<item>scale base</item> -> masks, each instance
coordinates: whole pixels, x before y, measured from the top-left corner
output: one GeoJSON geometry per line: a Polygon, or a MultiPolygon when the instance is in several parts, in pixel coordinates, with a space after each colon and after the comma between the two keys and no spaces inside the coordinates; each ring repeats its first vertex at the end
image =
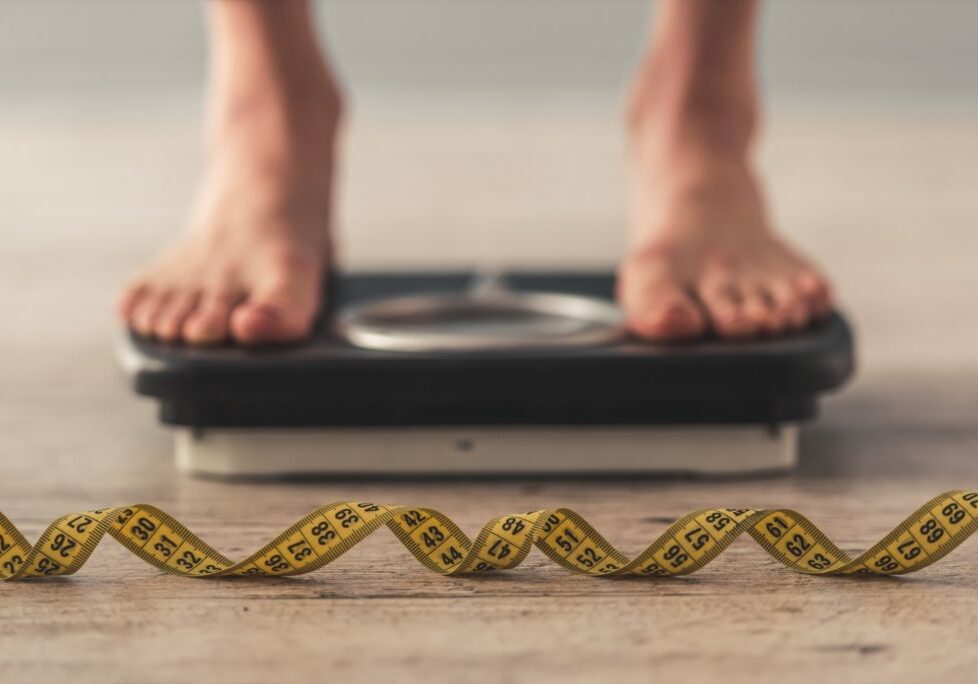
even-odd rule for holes
{"type": "Polygon", "coordinates": [[[790,470],[797,463],[798,427],[792,423],[775,427],[750,425],[571,427],[499,427],[335,428],[263,429],[259,428],[177,429],[176,434],[176,458],[178,469],[187,473],[216,476],[274,477],[310,475],[363,476],[416,475],[534,474],[560,475],[645,473],[656,474],[731,475],[790,470]]]}

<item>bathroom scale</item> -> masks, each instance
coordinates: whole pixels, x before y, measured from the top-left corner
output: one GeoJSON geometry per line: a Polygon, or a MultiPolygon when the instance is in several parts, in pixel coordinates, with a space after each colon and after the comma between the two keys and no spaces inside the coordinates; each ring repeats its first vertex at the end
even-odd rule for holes
{"type": "Polygon", "coordinates": [[[844,384],[853,369],[853,335],[844,317],[837,313],[803,331],[779,337],[741,341],[705,338],[688,344],[655,344],[629,336],[614,301],[615,278],[608,272],[511,272],[487,275],[469,272],[358,272],[335,275],[327,284],[326,308],[310,339],[302,344],[263,348],[218,347],[196,348],[151,340],[128,333],[119,352],[136,393],[158,400],[160,421],[174,430],[178,468],[198,474],[255,476],[527,473],[740,473],[791,468],[797,458],[799,424],[815,418],[819,396],[844,384]]]}

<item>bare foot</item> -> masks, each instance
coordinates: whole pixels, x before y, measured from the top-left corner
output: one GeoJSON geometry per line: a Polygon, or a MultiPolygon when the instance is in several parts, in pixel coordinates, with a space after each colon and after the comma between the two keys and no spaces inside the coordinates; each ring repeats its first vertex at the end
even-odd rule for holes
{"type": "Polygon", "coordinates": [[[304,60],[301,72],[279,73],[280,65],[242,69],[218,77],[211,101],[207,170],[186,233],[125,289],[118,306],[119,314],[132,329],[144,336],[196,344],[215,344],[230,339],[241,344],[263,344],[298,340],[308,335],[321,303],[321,287],[330,252],[329,223],[334,138],[340,117],[338,92],[319,61],[304,60]]]}
{"type": "Polygon", "coordinates": [[[815,268],[772,231],[763,205],[760,189],[747,161],[747,139],[726,122],[716,126],[700,118],[656,117],[658,112],[640,108],[633,122],[633,157],[631,161],[631,220],[634,241],[619,271],[619,297],[634,333],[651,340],[676,341],[698,337],[708,332],[739,338],[798,330],[831,311],[829,286],[815,268]]]}

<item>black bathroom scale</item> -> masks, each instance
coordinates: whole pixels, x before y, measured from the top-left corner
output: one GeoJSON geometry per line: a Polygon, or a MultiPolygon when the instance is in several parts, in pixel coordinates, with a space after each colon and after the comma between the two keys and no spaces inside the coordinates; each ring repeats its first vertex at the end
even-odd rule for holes
{"type": "Polygon", "coordinates": [[[845,318],[836,313],[805,331],[781,337],[740,342],[709,339],[683,344],[651,344],[627,335],[614,303],[614,276],[596,272],[509,272],[486,277],[467,272],[423,273],[353,273],[336,276],[327,287],[327,308],[310,341],[300,345],[258,349],[232,347],[194,348],[127,336],[119,352],[136,392],[159,401],[161,421],[175,430],[177,464],[183,470],[210,475],[393,474],[652,472],[733,473],[790,468],[797,459],[797,426],[815,417],[819,395],[841,386],[853,371],[853,337],[845,318]]]}

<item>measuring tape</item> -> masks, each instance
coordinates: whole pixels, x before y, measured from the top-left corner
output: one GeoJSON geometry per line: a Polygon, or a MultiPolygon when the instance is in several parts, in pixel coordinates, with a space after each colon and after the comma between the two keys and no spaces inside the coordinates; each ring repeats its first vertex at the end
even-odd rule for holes
{"type": "Polygon", "coordinates": [[[319,507],[242,561],[234,562],[213,549],[167,513],[151,505],[132,505],[65,515],[52,522],[33,547],[7,518],[0,513],[0,579],[12,580],[73,574],[83,565],[106,533],[141,559],[165,572],[191,577],[262,576],[288,576],[308,573],[332,562],[384,524],[424,566],[445,576],[513,568],[520,564],[534,545],[558,564],[571,571],[592,576],[642,575],[649,576],[687,575],[705,566],[743,533],[747,533],[774,558],[797,572],[822,575],[852,574],[893,575],[914,572],[945,556],[978,528],[978,492],[954,490],[931,499],[873,547],[854,559],[841,550],[804,516],[790,509],[702,509],[683,516],[634,560],[620,553],[577,513],[562,507],[490,519],[473,542],[448,517],[433,509],[360,503],[335,503],[319,507]]]}

